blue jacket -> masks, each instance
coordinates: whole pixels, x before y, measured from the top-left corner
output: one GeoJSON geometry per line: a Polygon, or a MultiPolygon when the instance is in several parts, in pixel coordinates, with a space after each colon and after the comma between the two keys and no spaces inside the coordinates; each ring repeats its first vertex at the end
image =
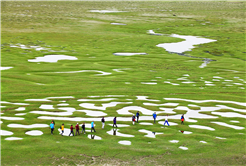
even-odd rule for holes
{"type": "Polygon", "coordinates": [[[139,115],[138,111],[136,114],[137,118],[139,115]]]}
{"type": "Polygon", "coordinates": [[[153,113],[153,118],[156,118],[157,116],[157,114],[153,113]]]}
{"type": "Polygon", "coordinates": [[[52,129],[54,128],[54,124],[52,122],[50,125],[51,130],[52,129]]]}

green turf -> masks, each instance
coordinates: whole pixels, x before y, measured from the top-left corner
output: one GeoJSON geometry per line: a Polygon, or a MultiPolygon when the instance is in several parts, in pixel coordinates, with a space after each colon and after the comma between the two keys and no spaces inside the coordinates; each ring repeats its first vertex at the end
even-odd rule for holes
{"type": "MultiPolygon", "coordinates": [[[[8,165],[151,165],[245,165],[245,130],[237,130],[211,123],[215,119],[197,119],[200,125],[212,127],[215,131],[190,128],[187,126],[195,123],[185,122],[185,125],[180,125],[164,128],[158,123],[152,126],[134,125],[129,122],[118,122],[122,124],[129,124],[130,127],[119,128],[121,133],[136,135],[132,138],[115,137],[105,133],[113,128],[106,123],[105,129],[101,129],[101,122],[96,122],[97,135],[103,140],[91,140],[87,138],[87,134],[74,137],[61,137],[58,133],[57,129],[63,122],[67,128],[76,122],[57,120],[55,135],[51,136],[49,128],[36,128],[44,132],[42,136],[29,136],[24,133],[33,129],[11,128],[6,126],[12,123],[28,125],[38,123],[49,124],[50,120],[36,119],[42,115],[27,113],[39,109],[40,104],[59,104],[61,100],[55,99],[50,102],[25,102],[24,99],[38,99],[57,96],[74,96],[74,99],[65,99],[71,108],[82,109],[77,100],[96,95],[128,95],[116,101],[124,102],[128,99],[132,99],[133,105],[160,112],[160,106],[143,106],[144,101],[136,100],[136,96],[147,96],[151,99],[160,100],[162,104],[166,101],[162,98],[177,98],[197,100],[221,100],[245,102],[245,83],[233,77],[239,77],[245,81],[245,2],[207,1],[177,1],[173,2],[151,1],[125,1],[113,2],[100,1],[80,2],[76,1],[64,2],[46,1],[38,2],[15,1],[11,2],[1,1],[1,66],[14,68],[1,71],[1,101],[29,103],[25,111],[15,111],[19,105],[1,104],[7,107],[1,108],[2,116],[15,117],[15,113],[26,113],[24,121],[2,120],[1,129],[14,132],[13,137],[20,137],[25,139],[17,141],[8,141],[4,140],[7,136],[1,136],[1,165],[8,165]],[[164,49],[155,46],[161,43],[173,43],[183,41],[182,39],[169,37],[170,34],[199,36],[218,41],[199,45],[184,54],[200,58],[193,58],[169,53],[164,49]],[[37,64],[27,60],[53,54],[75,56],[79,60],[62,60],[55,63],[41,62],[37,64]],[[237,83],[243,83],[243,85],[225,86],[231,82],[225,83],[213,81],[216,86],[205,86],[204,81],[212,81],[213,76],[219,76],[237,83]],[[52,52],[45,50],[24,49],[9,47],[18,43],[28,46],[41,46],[56,51],[52,52]],[[113,73],[105,76],[97,76],[95,72],[73,73],[51,73],[56,72],[78,71],[80,70],[95,70],[113,73]],[[143,137],[146,134],[137,131],[143,129],[165,133],[154,138],[143,137]],[[112,55],[117,52],[144,52],[148,55],[136,55],[128,57],[112,55]],[[128,11],[121,13],[93,13],[89,11],[94,9],[128,11]],[[189,74],[189,80],[196,84],[183,84],[178,79],[185,74],[189,74]],[[204,68],[198,68],[203,63],[202,58],[208,58],[214,60],[204,68]],[[131,140],[131,146],[125,146],[117,143],[122,140],[131,140]],[[162,36],[148,35],[147,30],[153,30],[157,33],[166,34],[162,36]],[[150,82],[157,79],[157,85],[145,85],[140,82],[150,82]],[[187,135],[182,134],[179,130],[190,131],[194,133],[187,135]],[[128,24],[124,26],[109,24],[113,22],[128,24]],[[179,86],[163,83],[165,81],[181,84],[179,86]],[[179,149],[179,146],[190,147],[187,151],[179,149]],[[112,71],[114,69],[127,69],[122,72],[112,71]],[[215,136],[228,138],[224,140],[216,139],[215,136]],[[179,140],[179,143],[170,143],[169,140],[179,140]],[[206,140],[207,144],[200,143],[201,140],[206,140]],[[235,70],[236,72],[226,70],[235,70]]],[[[218,116],[217,121],[240,126],[245,126],[245,118],[225,118],[218,116]],[[231,123],[231,119],[240,121],[240,123],[231,123]]],[[[131,117],[128,115],[118,115],[116,111],[127,106],[120,104],[115,107],[110,107],[104,112],[111,116],[131,117]]],[[[212,107],[218,104],[240,109],[246,108],[235,104],[225,104],[209,102],[196,104],[205,107],[212,107]]],[[[74,112],[70,117],[89,117],[83,112],[74,112]]],[[[183,101],[168,101],[179,103],[179,107],[194,103],[183,101]]],[[[176,114],[185,114],[186,111],[175,109],[176,114]]],[[[222,109],[218,112],[232,112],[232,110],[222,109]]],[[[100,106],[105,102],[90,102],[100,106]]],[[[53,112],[62,111],[56,105],[53,112]]],[[[179,124],[180,120],[169,120],[179,124]]],[[[210,111],[202,114],[213,115],[210,111]]],[[[196,107],[188,107],[196,111],[196,107]]]]}

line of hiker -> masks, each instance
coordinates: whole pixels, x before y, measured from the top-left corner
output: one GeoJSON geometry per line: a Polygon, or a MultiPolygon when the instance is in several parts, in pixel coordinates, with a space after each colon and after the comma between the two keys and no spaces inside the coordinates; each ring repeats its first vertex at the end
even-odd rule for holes
{"type": "MultiPolygon", "coordinates": [[[[73,125],[70,126],[70,132],[69,137],[72,134],[74,137],[74,131],[72,130],[76,129],[76,136],[79,135],[80,135],[79,130],[79,124],[77,123],[74,129],[73,125]]],[[[137,111],[136,116],[133,113],[132,120],[133,125],[135,125],[136,120],[138,124],[140,114],[139,111],[137,111]]],[[[52,118],[52,121],[50,125],[51,133],[53,136],[53,132],[55,127],[55,122],[52,118]]],[[[95,128],[95,124],[93,120],[91,123],[91,134],[93,130],[95,132],[96,132],[95,128]]],[[[86,134],[85,127],[85,123],[84,121],[81,127],[82,128],[81,135],[82,133],[86,134]]],[[[113,127],[117,127],[117,117],[114,117],[113,122],[113,127]]],[[[101,120],[102,124],[102,129],[104,129],[105,125],[105,119],[103,116],[101,120]]],[[[165,118],[164,127],[166,123],[169,127],[170,126],[168,122],[168,113],[165,118]]],[[[64,124],[62,124],[60,128],[61,130],[61,134],[63,137],[64,131],[64,124]]],[[[181,125],[183,124],[184,126],[184,119],[185,121],[184,114],[182,114],[181,119],[181,125]]],[[[154,124],[156,121],[157,115],[155,111],[153,114],[154,124]]]]}

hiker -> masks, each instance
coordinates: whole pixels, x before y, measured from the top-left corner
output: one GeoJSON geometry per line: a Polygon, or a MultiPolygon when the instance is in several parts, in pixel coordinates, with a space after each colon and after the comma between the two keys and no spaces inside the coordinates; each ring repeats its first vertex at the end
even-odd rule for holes
{"type": "Polygon", "coordinates": [[[164,127],[167,122],[168,126],[170,126],[168,122],[168,115],[166,115],[165,122],[164,123],[164,127]]]}
{"type": "Polygon", "coordinates": [[[94,132],[96,132],[94,126],[94,121],[92,121],[91,124],[91,133],[93,128],[94,132]]]}
{"type": "Polygon", "coordinates": [[[139,115],[139,111],[137,111],[136,115],[137,119],[137,123],[138,122],[140,114],[139,115]]]}
{"type": "Polygon", "coordinates": [[[157,116],[156,112],[154,112],[153,115],[154,123],[155,123],[157,116]]]}
{"type": "Polygon", "coordinates": [[[82,130],[81,135],[84,131],[84,134],[86,134],[85,129],[85,122],[82,123],[84,124],[80,127],[82,127],[82,130]]]}
{"type": "Polygon", "coordinates": [[[133,113],[132,120],[133,126],[135,123],[135,115],[133,113]]]}
{"type": "Polygon", "coordinates": [[[64,124],[62,124],[61,128],[60,126],[61,132],[62,137],[64,133],[64,124]]]}
{"type": "Polygon", "coordinates": [[[69,137],[72,133],[74,137],[74,134],[73,129],[76,129],[72,127],[74,126],[72,125],[71,124],[70,131],[69,137]]]}
{"type": "Polygon", "coordinates": [[[54,127],[54,123],[52,121],[50,125],[51,133],[53,136],[54,127]]]}
{"type": "Polygon", "coordinates": [[[181,117],[181,124],[185,125],[184,124],[184,113],[181,117]]]}
{"type": "Polygon", "coordinates": [[[102,128],[104,128],[105,124],[105,121],[104,116],[101,120],[102,124],[102,128]]]}
{"type": "Polygon", "coordinates": [[[114,124],[117,128],[116,121],[116,116],[113,120],[113,126],[114,128],[114,124]]]}
{"type": "Polygon", "coordinates": [[[75,127],[76,129],[76,137],[78,132],[78,135],[80,135],[79,132],[79,124],[77,123],[75,127]]]}

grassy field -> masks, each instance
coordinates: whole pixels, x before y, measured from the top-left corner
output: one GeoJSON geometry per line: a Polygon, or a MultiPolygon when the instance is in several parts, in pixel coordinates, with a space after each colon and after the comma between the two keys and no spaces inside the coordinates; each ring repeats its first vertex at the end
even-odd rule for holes
{"type": "MultiPolygon", "coordinates": [[[[2,1],[1,6],[1,67],[14,67],[1,72],[1,101],[6,101],[11,103],[1,103],[1,129],[15,133],[11,137],[19,137],[24,139],[12,141],[4,140],[9,136],[1,136],[1,165],[157,165],[246,165],[245,142],[245,129],[237,130],[212,123],[214,121],[245,127],[245,59],[245,2],[177,1],[173,2],[151,1],[95,1],[81,2],[75,1],[65,2],[48,1],[32,2],[18,1],[10,2],[2,1]],[[226,117],[217,115],[218,119],[204,119],[192,118],[197,123],[185,121],[185,125],[180,125],[180,119],[169,118],[170,122],[178,123],[178,125],[166,127],[158,123],[147,126],[138,124],[134,125],[129,121],[119,121],[118,124],[127,124],[131,126],[118,128],[120,133],[134,135],[134,137],[122,137],[110,135],[106,132],[112,130],[112,121],[106,121],[105,129],[101,129],[101,123],[96,119],[102,116],[89,116],[84,112],[76,111],[66,117],[70,120],[56,120],[55,134],[51,136],[48,127],[28,129],[7,127],[11,124],[50,124],[51,119],[43,119],[38,117],[63,117],[63,116],[35,114],[30,112],[40,110],[42,104],[54,105],[54,109],[42,110],[55,113],[63,111],[59,109],[62,101],[77,110],[86,109],[78,105],[82,103],[91,103],[98,107],[112,101],[90,101],[82,102],[78,99],[108,99],[107,95],[125,95],[121,97],[113,97],[112,102],[132,102],[132,104],[119,104],[101,111],[108,115],[104,117],[130,117],[133,115],[120,115],[116,111],[127,106],[138,106],[154,111],[162,111],[162,106],[149,106],[144,103],[177,103],[192,110],[196,110],[223,105],[231,108],[224,108],[214,111],[221,113],[235,112],[243,117],[226,117]],[[171,34],[197,36],[218,41],[199,45],[183,54],[193,57],[181,56],[174,53],[170,53],[156,45],[162,43],[174,43],[183,41],[183,39],[170,37],[171,34]],[[63,122],[68,129],[71,124],[86,122],[90,124],[91,120],[74,120],[78,118],[95,118],[97,134],[103,140],[94,140],[88,139],[89,133],[74,137],[62,137],[57,130],[63,122]],[[56,63],[42,62],[38,63],[27,61],[47,55],[67,55],[79,58],[75,60],[60,60],[56,63]],[[196,103],[191,101],[177,100],[169,100],[164,98],[175,98],[195,100],[214,100],[239,102],[244,104],[216,102],[208,102],[196,103]],[[139,132],[140,129],[164,133],[152,138],[145,137],[146,133],[139,132]],[[118,52],[141,53],[147,53],[147,55],[121,56],[112,55],[118,52]],[[73,96],[73,98],[50,98],[50,101],[24,101],[28,99],[43,99],[49,97],[60,97],[62,96],[73,96]],[[24,133],[31,130],[39,130],[44,133],[40,136],[29,136],[24,133]],[[199,125],[212,127],[215,131],[192,128],[188,125],[199,125]],[[94,13],[89,10],[103,10],[126,11],[117,13],[94,13]],[[212,60],[205,68],[198,68],[203,63],[202,58],[208,58],[212,60]],[[59,72],[81,71],[84,70],[94,70],[94,72],[62,73],[54,73],[59,72]],[[25,120],[7,120],[2,117],[21,117],[25,120]],[[131,145],[122,145],[117,142],[124,140],[131,141],[131,145]],[[160,36],[148,34],[149,29],[164,35],[160,36]],[[190,81],[195,83],[182,83],[181,76],[190,81]],[[30,46],[39,46],[47,49],[37,50],[30,46]],[[138,96],[148,96],[147,100],[139,100],[138,96]],[[192,131],[192,134],[184,134],[178,131],[192,131]],[[99,75],[99,71],[110,73],[109,75],[99,75]],[[170,143],[169,140],[179,140],[179,143],[170,143]],[[15,111],[20,107],[25,107],[24,111],[15,111]],[[212,82],[213,86],[206,85],[205,81],[212,82]],[[18,105],[12,103],[27,103],[30,105],[18,105]],[[28,49],[21,49],[19,45],[25,45],[28,49]],[[180,146],[188,147],[188,150],[181,150],[180,146]],[[127,25],[114,25],[110,23],[122,23],[127,25]],[[14,115],[18,113],[27,113],[22,116],[14,115]],[[152,82],[156,85],[142,84],[152,82]],[[187,105],[195,103],[198,107],[187,105]],[[222,78],[215,81],[217,75],[222,78]],[[179,84],[173,85],[164,81],[179,84]],[[203,139],[207,144],[200,143],[203,139]],[[239,122],[234,124],[231,120],[239,122]],[[101,96],[93,98],[89,96],[101,96]],[[222,137],[227,139],[216,139],[222,137]]],[[[166,110],[172,108],[175,113],[168,115],[186,114],[186,111],[175,106],[165,106],[166,110]]],[[[201,114],[215,116],[212,111],[206,111],[201,114]]],[[[167,113],[159,113],[158,116],[163,116],[167,113]]],[[[90,109],[95,112],[100,109],[90,109]]],[[[148,119],[143,121],[153,123],[148,119]]],[[[132,114],[137,110],[130,110],[132,114]]]]}

